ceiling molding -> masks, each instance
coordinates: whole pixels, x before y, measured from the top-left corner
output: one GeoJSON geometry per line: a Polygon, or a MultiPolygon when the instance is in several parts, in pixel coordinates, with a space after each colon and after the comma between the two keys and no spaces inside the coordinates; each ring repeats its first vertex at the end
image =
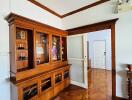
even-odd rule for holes
{"type": "Polygon", "coordinates": [[[52,10],[38,2],[34,0],[27,0],[34,4],[47,11],[58,17],[62,18],[63,17],[56,12],[52,10]]]}
{"type": "Polygon", "coordinates": [[[80,12],[89,8],[91,8],[98,5],[108,1],[111,1],[109,0],[101,0],[99,1],[98,1],[89,5],[87,5],[83,7],[76,10],[70,12],[66,14],[62,15],[62,19],[63,18],[70,15],[80,12]]]}
{"type": "Polygon", "coordinates": [[[74,14],[80,12],[89,8],[91,8],[100,4],[104,3],[108,1],[111,1],[109,0],[101,0],[91,4],[87,5],[76,10],[70,12],[63,15],[61,15],[47,7],[43,5],[37,1],[33,0],[27,0],[34,4],[49,12],[53,14],[58,17],[63,18],[74,14]]]}

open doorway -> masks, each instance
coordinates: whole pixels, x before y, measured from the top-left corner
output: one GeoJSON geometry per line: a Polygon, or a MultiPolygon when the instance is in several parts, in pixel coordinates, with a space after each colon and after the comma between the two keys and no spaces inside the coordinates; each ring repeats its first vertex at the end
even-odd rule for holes
{"type": "Polygon", "coordinates": [[[91,64],[92,68],[96,68],[103,69],[111,70],[112,66],[111,55],[111,29],[106,29],[108,30],[102,30],[93,32],[89,32],[87,36],[88,37],[87,41],[88,39],[88,55],[90,61],[91,59],[91,64]]]}
{"type": "MultiPolygon", "coordinates": [[[[111,29],[111,48],[112,52],[111,56],[112,62],[112,81],[109,83],[112,83],[112,100],[115,100],[116,98],[116,54],[115,49],[116,51],[115,45],[116,41],[115,40],[115,33],[116,35],[115,30],[115,25],[118,19],[118,18],[114,19],[101,22],[95,23],[90,25],[86,25],[84,26],[78,27],[71,29],[67,30],[69,35],[75,35],[85,33],[97,31],[101,30],[110,29],[111,29]]],[[[89,64],[90,66],[90,63],[89,64]]]]}
{"type": "MultiPolygon", "coordinates": [[[[88,62],[89,60],[88,71],[89,91],[92,91],[97,92],[96,95],[105,94],[102,96],[102,100],[112,100],[112,82],[111,84],[112,78],[112,70],[111,51],[111,29],[108,29],[104,30],[96,31],[88,33],[87,37],[88,43],[88,62]]],[[[92,96],[90,99],[94,99],[92,96]]]]}

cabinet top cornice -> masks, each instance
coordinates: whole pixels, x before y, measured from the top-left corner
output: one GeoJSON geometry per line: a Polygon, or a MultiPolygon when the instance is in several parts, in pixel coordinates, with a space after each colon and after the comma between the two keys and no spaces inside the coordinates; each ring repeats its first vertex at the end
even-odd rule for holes
{"type": "Polygon", "coordinates": [[[38,28],[38,26],[43,28],[46,29],[51,30],[56,33],[60,34],[60,33],[64,35],[68,35],[68,32],[64,30],[57,28],[54,27],[40,22],[33,20],[29,18],[23,17],[23,16],[12,13],[11,13],[6,17],[4,18],[8,21],[9,25],[13,24],[14,23],[20,23],[21,21],[22,24],[27,23],[31,25],[31,26],[35,28],[37,26],[38,28]]]}

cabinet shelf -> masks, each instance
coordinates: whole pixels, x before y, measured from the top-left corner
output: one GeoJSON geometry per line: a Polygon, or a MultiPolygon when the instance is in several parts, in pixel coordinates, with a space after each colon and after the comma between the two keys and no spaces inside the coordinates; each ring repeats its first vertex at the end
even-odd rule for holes
{"type": "Polygon", "coordinates": [[[31,69],[26,66],[28,68],[25,68],[17,69],[17,72],[21,72],[24,71],[29,70],[31,69]]]}
{"type": "Polygon", "coordinates": [[[27,43],[27,40],[20,39],[16,39],[16,42],[19,43],[19,42],[23,43],[27,43]]]}
{"type": "Polygon", "coordinates": [[[27,49],[15,49],[19,52],[20,51],[25,51],[25,52],[29,50],[27,49]]]}
{"type": "Polygon", "coordinates": [[[21,60],[15,60],[18,62],[24,61],[28,61],[28,59],[25,59],[21,60]]]}

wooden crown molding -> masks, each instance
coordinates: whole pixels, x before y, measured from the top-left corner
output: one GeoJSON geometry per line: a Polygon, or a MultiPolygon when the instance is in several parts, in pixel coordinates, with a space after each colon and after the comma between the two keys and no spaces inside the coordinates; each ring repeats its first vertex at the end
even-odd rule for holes
{"type": "Polygon", "coordinates": [[[89,8],[91,8],[98,5],[108,1],[111,1],[109,0],[101,0],[99,1],[98,1],[89,5],[87,5],[83,7],[76,10],[70,12],[66,14],[62,15],[62,18],[69,16],[76,13],[80,12],[89,8]]]}
{"type": "Polygon", "coordinates": [[[68,35],[72,35],[85,33],[88,32],[92,32],[96,30],[96,31],[101,30],[107,29],[111,28],[111,25],[114,24],[115,24],[115,22],[119,19],[117,18],[115,19],[105,21],[92,24],[83,26],[70,29],[66,30],[67,32],[68,30],[68,35]]]}
{"type": "Polygon", "coordinates": [[[47,11],[51,13],[56,16],[61,18],[61,15],[60,15],[54,11],[45,6],[38,2],[34,0],[27,0],[34,4],[47,11]]]}
{"type": "Polygon", "coordinates": [[[108,1],[111,1],[109,0],[101,0],[91,4],[87,5],[76,10],[70,12],[63,15],[61,15],[47,7],[38,2],[34,0],[27,0],[34,4],[49,12],[56,16],[60,18],[63,18],[74,14],[80,12],[89,8],[91,8],[100,4],[104,3],[108,1]]]}

